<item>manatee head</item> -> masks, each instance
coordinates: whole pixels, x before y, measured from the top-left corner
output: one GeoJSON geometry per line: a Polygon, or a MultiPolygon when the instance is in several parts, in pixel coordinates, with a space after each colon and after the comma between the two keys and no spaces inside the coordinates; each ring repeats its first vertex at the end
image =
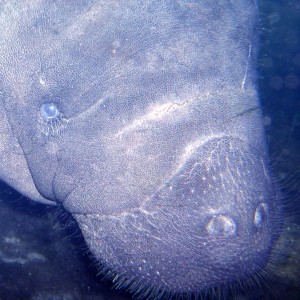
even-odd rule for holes
{"type": "Polygon", "coordinates": [[[92,254],[101,264],[103,272],[113,280],[117,287],[129,287],[132,292],[145,295],[191,294],[232,284],[257,274],[267,264],[279,227],[280,206],[278,193],[271,178],[255,81],[256,35],[254,31],[256,16],[254,1],[226,1],[217,4],[212,1],[148,1],[83,1],[71,5],[66,1],[53,2],[35,1],[3,6],[0,25],[1,33],[1,102],[10,127],[20,149],[18,159],[23,161],[22,171],[29,180],[19,184],[22,192],[31,179],[28,195],[37,194],[44,200],[58,203],[75,217],[92,254]],[[4,34],[5,24],[10,24],[9,34],[4,34]]]}

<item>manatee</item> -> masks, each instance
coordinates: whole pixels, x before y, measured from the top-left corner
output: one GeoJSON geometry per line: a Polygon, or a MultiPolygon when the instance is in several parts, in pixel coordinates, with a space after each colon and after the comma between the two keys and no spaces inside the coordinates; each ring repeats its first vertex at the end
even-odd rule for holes
{"type": "Polygon", "coordinates": [[[113,281],[118,288],[126,288],[142,298],[166,298],[176,295],[190,296],[262,277],[268,273],[272,250],[280,229],[282,204],[280,194],[271,173],[257,88],[256,59],[258,48],[258,8],[255,0],[190,1],[186,0],[117,0],[113,1],[99,0],[66,1],[29,0],[25,1],[1,1],[0,6],[0,178],[27,197],[43,203],[61,206],[74,217],[94,258],[100,263],[102,272],[113,281]]]}

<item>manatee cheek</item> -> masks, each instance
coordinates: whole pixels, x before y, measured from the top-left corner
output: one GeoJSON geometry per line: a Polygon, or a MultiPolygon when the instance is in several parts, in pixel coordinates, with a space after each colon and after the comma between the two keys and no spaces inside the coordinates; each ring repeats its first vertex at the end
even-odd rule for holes
{"type": "Polygon", "coordinates": [[[271,188],[271,184],[258,152],[237,139],[224,138],[211,140],[195,152],[162,187],[139,207],[114,214],[79,214],[75,215],[90,249],[97,259],[103,264],[103,268],[120,287],[132,285],[137,288],[149,287],[155,290],[165,290],[173,292],[194,292],[201,289],[210,288],[242,279],[257,272],[266,265],[274,236],[272,232],[276,231],[276,200],[271,188]]]}

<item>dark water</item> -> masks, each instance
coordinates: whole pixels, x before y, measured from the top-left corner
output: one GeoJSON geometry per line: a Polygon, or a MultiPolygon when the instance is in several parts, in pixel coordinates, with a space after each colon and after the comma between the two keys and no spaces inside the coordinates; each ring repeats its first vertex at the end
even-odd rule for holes
{"type": "Polygon", "coordinates": [[[281,1],[261,1],[261,19],[262,31],[259,64],[260,80],[259,78],[260,91],[270,154],[272,159],[273,169],[285,197],[286,209],[286,222],[278,246],[280,255],[275,262],[275,278],[260,299],[300,299],[300,1],[290,1],[279,0],[281,1]]]}
{"type": "Polygon", "coordinates": [[[261,19],[262,31],[259,64],[260,79],[259,80],[261,100],[262,104],[270,154],[272,159],[273,169],[285,197],[286,209],[286,221],[282,235],[279,241],[279,247],[281,255],[276,261],[275,272],[277,276],[266,290],[260,299],[300,299],[300,169],[300,38],[300,1],[285,1],[261,1],[261,19]]]}
{"type": "MultiPolygon", "coordinates": [[[[269,147],[274,171],[281,185],[287,204],[287,219],[279,245],[281,255],[275,261],[275,276],[267,286],[248,294],[237,296],[237,299],[300,299],[300,184],[300,2],[296,0],[288,1],[276,1],[261,1],[260,27],[261,37],[259,64],[259,86],[269,147]]],[[[97,273],[97,269],[87,253],[82,239],[71,219],[64,220],[61,212],[57,218],[57,209],[44,206],[23,198],[19,194],[2,184],[0,188],[0,299],[47,299],[51,300],[96,299],[131,299],[127,296],[111,291],[110,282],[102,282],[97,273]]]]}

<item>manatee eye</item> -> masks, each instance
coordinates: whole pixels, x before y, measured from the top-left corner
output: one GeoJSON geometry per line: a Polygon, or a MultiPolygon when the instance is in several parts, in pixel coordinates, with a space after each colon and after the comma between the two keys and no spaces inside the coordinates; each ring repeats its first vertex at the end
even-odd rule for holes
{"type": "Polygon", "coordinates": [[[51,102],[50,103],[46,103],[42,104],[39,111],[38,124],[38,128],[41,133],[49,137],[55,137],[62,133],[66,126],[68,122],[68,121],[59,110],[56,104],[51,102]]]}
{"type": "Polygon", "coordinates": [[[41,106],[40,110],[42,118],[47,122],[51,121],[59,116],[59,112],[55,104],[53,103],[46,103],[41,106]]]}

